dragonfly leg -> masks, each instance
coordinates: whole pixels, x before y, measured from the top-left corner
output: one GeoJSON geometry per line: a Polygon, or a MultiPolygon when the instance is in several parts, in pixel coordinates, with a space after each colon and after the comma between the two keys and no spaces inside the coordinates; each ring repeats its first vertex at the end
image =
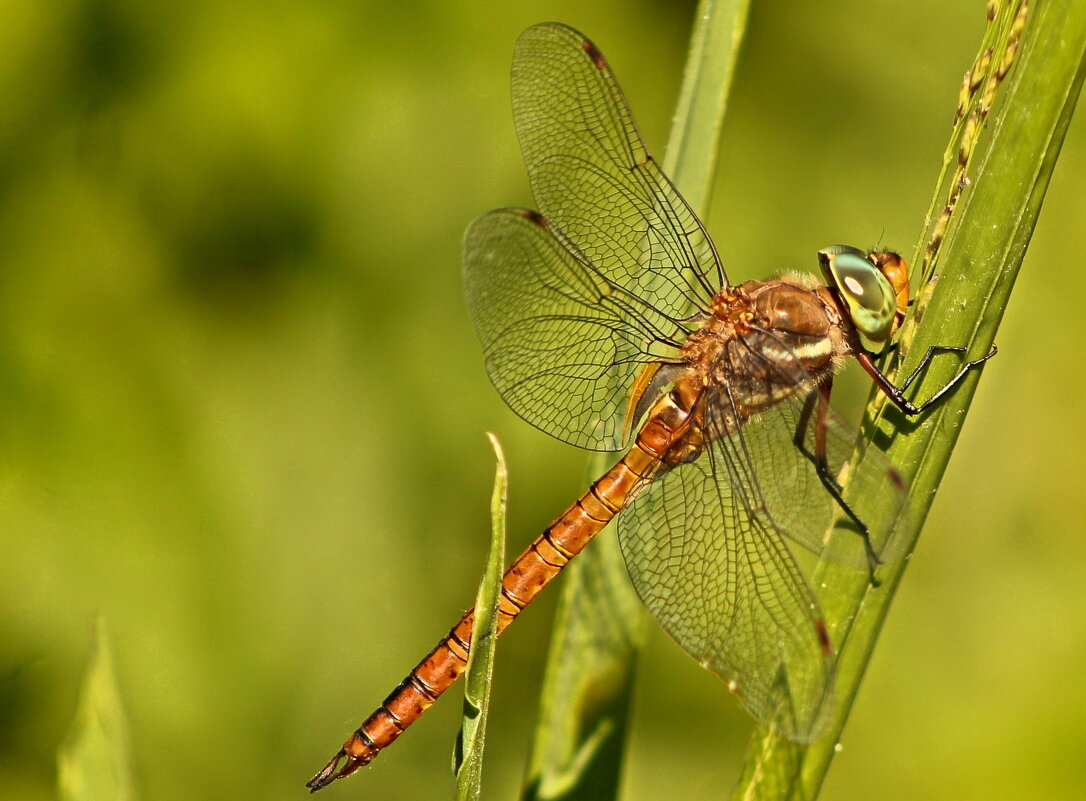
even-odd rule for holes
{"type": "Polygon", "coordinates": [[[953,388],[972,370],[980,366],[996,354],[998,349],[993,345],[991,351],[983,357],[968,361],[962,365],[957,374],[925,401],[919,404],[914,404],[905,398],[905,393],[918,376],[924,371],[935,356],[941,353],[965,353],[965,348],[954,346],[933,346],[929,348],[920,362],[900,387],[894,384],[890,380],[874,362],[872,356],[865,351],[857,351],[856,358],[884,394],[904,413],[911,416],[919,415],[936,403],[953,388]]]}
{"type": "Polygon", "coordinates": [[[863,541],[868,565],[870,583],[877,588],[880,583],[874,572],[882,563],[872,544],[869,528],[845,500],[843,496],[843,489],[831,471],[827,454],[826,437],[827,425],[826,421],[832,384],[832,378],[809,393],[800,415],[793,441],[795,446],[813,465],[822,484],[848,518],[852,521],[863,541]],[[806,444],[807,431],[814,415],[814,451],[809,450],[806,444]]]}
{"type": "Polygon", "coordinates": [[[806,445],[806,436],[812,414],[819,400],[820,392],[812,391],[806,398],[793,438],[793,444],[815,467],[823,484],[831,489],[836,499],[843,489],[840,484],[830,472],[826,455],[824,426],[815,426],[815,451],[810,451],[806,445]]]}

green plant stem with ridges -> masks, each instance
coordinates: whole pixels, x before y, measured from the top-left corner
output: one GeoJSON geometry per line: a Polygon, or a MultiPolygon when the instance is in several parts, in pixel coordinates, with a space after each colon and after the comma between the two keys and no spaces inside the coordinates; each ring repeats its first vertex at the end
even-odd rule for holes
{"type": "MultiPolygon", "coordinates": [[[[968,172],[969,186],[964,190],[934,268],[939,280],[926,298],[922,317],[908,334],[909,347],[898,375],[908,375],[931,344],[964,345],[973,359],[989,351],[1035,225],[1086,71],[1086,6],[1076,0],[1034,0],[1016,59],[999,92],[968,172]]],[[[734,799],[815,799],[842,737],[843,727],[908,559],[880,568],[881,587],[873,588],[841,566],[825,560],[818,565],[814,578],[831,632],[839,651],[836,709],[828,733],[812,745],[803,748],[762,730],[753,737],[734,799]]],[[[901,470],[910,487],[910,511],[905,529],[897,535],[906,538],[906,553],[911,553],[942,477],[979,378],[976,373],[919,420],[907,420],[883,398],[874,398],[868,412],[868,434],[901,470]]],[[[959,364],[953,356],[941,356],[909,395],[923,400],[952,374],[959,364]]],[[[1003,3],[984,45],[1005,43],[1018,3],[1003,3]]],[[[917,250],[926,247],[937,219],[928,220],[917,250]]],[[[947,187],[940,184],[933,208],[942,208],[947,187]]],[[[957,153],[958,144],[952,140],[950,154],[957,153]]]]}

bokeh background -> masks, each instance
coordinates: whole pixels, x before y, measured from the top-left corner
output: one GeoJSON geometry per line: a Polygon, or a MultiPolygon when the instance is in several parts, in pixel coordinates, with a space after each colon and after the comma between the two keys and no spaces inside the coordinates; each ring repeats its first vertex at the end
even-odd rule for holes
{"type": "MultiPolygon", "coordinates": [[[[132,0],[6,0],[0,13],[0,798],[36,801],[54,797],[55,751],[71,722],[96,614],[108,620],[143,799],[302,798],[306,780],[470,602],[485,558],[492,459],[483,431],[499,432],[511,462],[510,549],[518,549],[583,488],[584,456],[517,421],[489,387],[460,294],[460,239],[468,222],[491,206],[530,203],[507,102],[509,58],[517,33],[537,20],[562,19],[592,35],[617,70],[652,149],[661,154],[679,81],[694,3],[521,0],[517,3],[240,0],[162,4],[132,0]]],[[[1080,118],[1072,130],[971,416],[888,624],[826,787],[827,798],[1079,798],[1086,779],[1086,601],[1082,337],[1085,126],[1080,118]]],[[[937,172],[960,82],[984,27],[983,3],[776,0],[756,5],[739,70],[708,224],[734,279],[814,267],[814,250],[835,241],[913,248],[937,172]]],[[[630,799],[718,799],[730,793],[751,723],[720,684],[654,631],[643,664],[625,786],[630,799]]],[[[525,615],[499,648],[485,797],[512,798],[523,770],[554,597],[525,615]]],[[[324,791],[326,798],[447,798],[459,703],[449,698],[367,771],[324,791]]]]}

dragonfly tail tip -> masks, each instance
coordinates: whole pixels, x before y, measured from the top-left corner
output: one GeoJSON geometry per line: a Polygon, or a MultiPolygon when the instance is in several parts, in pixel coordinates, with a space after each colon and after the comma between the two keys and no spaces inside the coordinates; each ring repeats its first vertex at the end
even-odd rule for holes
{"type": "Polygon", "coordinates": [[[346,755],[345,749],[341,749],[323,768],[306,783],[311,794],[325,787],[334,781],[349,775],[362,765],[359,760],[346,755]],[[346,762],[341,769],[339,764],[344,757],[348,757],[346,762]]]}

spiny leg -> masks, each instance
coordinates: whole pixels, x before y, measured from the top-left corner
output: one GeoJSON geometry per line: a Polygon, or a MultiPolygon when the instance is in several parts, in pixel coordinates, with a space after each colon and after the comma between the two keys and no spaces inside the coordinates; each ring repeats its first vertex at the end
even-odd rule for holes
{"type": "Polygon", "coordinates": [[[843,496],[843,489],[831,471],[827,453],[827,424],[832,378],[808,394],[799,418],[793,440],[795,447],[812,463],[821,482],[840,508],[853,523],[863,541],[868,565],[870,583],[877,588],[880,583],[874,572],[882,562],[872,544],[869,528],[845,500],[843,496]],[[806,444],[807,432],[812,420],[814,414],[814,451],[809,450],[806,444]]]}
{"type": "Polygon", "coordinates": [[[900,387],[894,384],[874,362],[872,355],[866,351],[858,350],[855,355],[858,361],[880,389],[901,411],[910,416],[920,415],[937,402],[952,389],[972,370],[980,366],[996,354],[998,349],[993,345],[991,351],[983,357],[969,361],[962,365],[957,374],[925,401],[920,404],[915,404],[906,399],[904,393],[915,380],[927,367],[936,354],[947,352],[952,353],[965,353],[965,348],[954,346],[930,346],[921,361],[900,387]]]}

